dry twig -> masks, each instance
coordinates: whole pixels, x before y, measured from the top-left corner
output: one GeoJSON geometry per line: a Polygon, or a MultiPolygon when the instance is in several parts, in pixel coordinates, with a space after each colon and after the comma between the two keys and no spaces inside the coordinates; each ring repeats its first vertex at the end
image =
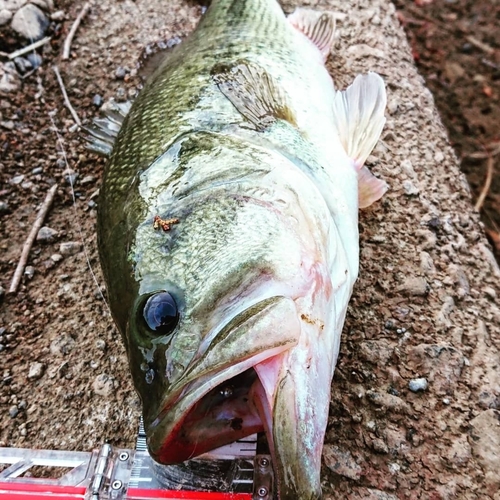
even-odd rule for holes
{"type": "Polygon", "coordinates": [[[482,207],[490,189],[491,184],[493,175],[494,159],[493,155],[488,156],[487,169],[487,173],[485,182],[480,194],[476,202],[475,207],[475,211],[480,211],[482,207]]]}
{"type": "Polygon", "coordinates": [[[492,47],[485,43],[470,35],[466,37],[467,41],[472,45],[490,55],[494,53],[496,51],[492,47]]]}
{"type": "Polygon", "coordinates": [[[69,100],[63,81],[58,68],[57,66],[53,66],[53,70],[56,75],[59,85],[63,94],[64,100],[66,106],[69,110],[75,122],[78,126],[81,126],[81,122],[76,112],[72,106],[69,100]]]}
{"type": "Polygon", "coordinates": [[[44,45],[50,41],[52,37],[48,36],[27,46],[17,50],[5,56],[12,60],[27,53],[32,51],[44,45]]]}
{"type": "Polygon", "coordinates": [[[38,233],[44,222],[46,216],[51,205],[57,190],[57,183],[50,188],[42,205],[37,215],[37,217],[25,242],[23,247],[21,256],[16,269],[10,286],[9,293],[16,293],[29,257],[29,253],[38,233]]]}
{"type": "Polygon", "coordinates": [[[500,154],[500,142],[494,142],[489,145],[485,151],[479,151],[471,153],[465,156],[466,158],[481,159],[485,159],[500,154]]]}
{"type": "Polygon", "coordinates": [[[63,47],[62,60],[66,60],[69,59],[71,46],[72,41],[77,30],[81,22],[90,10],[91,6],[89,2],[84,4],[84,5],[80,13],[75,20],[65,40],[63,47]]]}

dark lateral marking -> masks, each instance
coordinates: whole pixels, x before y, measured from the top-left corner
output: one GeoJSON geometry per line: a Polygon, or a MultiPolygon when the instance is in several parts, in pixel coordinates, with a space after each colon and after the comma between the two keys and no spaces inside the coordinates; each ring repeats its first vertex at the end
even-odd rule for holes
{"type": "Polygon", "coordinates": [[[260,131],[264,130],[279,119],[286,121],[295,127],[297,126],[295,118],[287,102],[287,98],[283,89],[279,84],[264,68],[245,60],[241,60],[231,65],[223,64],[218,64],[213,67],[211,73],[212,79],[219,89],[238,111],[260,131]]]}

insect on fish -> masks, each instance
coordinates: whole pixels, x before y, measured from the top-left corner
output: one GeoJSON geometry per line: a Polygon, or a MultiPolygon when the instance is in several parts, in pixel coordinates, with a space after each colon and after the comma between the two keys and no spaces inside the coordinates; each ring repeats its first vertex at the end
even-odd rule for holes
{"type": "Polygon", "coordinates": [[[331,383],[348,302],[358,273],[358,210],[383,196],[387,186],[362,166],[384,128],[385,90],[382,79],[373,73],[357,77],[346,91],[336,91],[324,64],[334,37],[334,16],[300,8],[287,18],[275,0],[214,0],[193,34],[169,53],[148,80],[130,109],[118,106],[107,125],[101,121],[101,131],[95,131],[94,148],[107,152],[112,148],[101,191],[98,221],[99,250],[113,316],[124,339],[135,386],[141,397],[148,445],[152,458],[163,464],[179,463],[255,432],[265,431],[272,455],[279,500],[321,498],[320,471],[323,440],[327,423],[331,383]]]}

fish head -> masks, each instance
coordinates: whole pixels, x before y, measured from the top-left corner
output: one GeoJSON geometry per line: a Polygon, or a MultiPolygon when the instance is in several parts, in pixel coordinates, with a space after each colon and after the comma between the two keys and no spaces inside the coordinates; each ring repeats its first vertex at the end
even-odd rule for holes
{"type": "MultiPolygon", "coordinates": [[[[186,139],[143,174],[140,191],[146,206],[151,207],[137,227],[129,255],[138,288],[126,325],[125,337],[134,384],[141,397],[148,448],[153,458],[162,465],[182,462],[256,432],[265,431],[278,467],[278,480],[290,484],[291,491],[320,491],[319,480],[321,453],[328,412],[330,383],[338,349],[338,328],[346,309],[332,304],[339,289],[346,290],[345,262],[336,267],[332,261],[340,255],[328,209],[315,187],[288,159],[257,147],[228,144],[229,139],[204,137],[202,149],[182,161],[184,152],[193,151],[193,138],[186,139]],[[154,227],[157,218],[179,220],[166,231],[154,227]],[[332,281],[332,268],[343,268],[335,285],[332,281]]],[[[349,288],[341,302],[347,304],[349,288]]]]}

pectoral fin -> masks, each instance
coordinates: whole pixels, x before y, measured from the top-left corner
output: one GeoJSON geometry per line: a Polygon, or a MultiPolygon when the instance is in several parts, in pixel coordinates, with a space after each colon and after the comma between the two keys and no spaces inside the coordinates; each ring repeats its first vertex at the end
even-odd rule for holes
{"type": "Polygon", "coordinates": [[[379,139],[386,120],[384,115],[386,104],[386,95],[384,83],[381,77],[375,73],[357,76],[352,85],[344,91],[337,91],[334,102],[334,119],[341,143],[349,157],[353,159],[355,167],[358,172],[359,198],[359,208],[364,208],[381,198],[388,188],[385,182],[377,178],[363,165],[379,139]]]}
{"type": "Polygon", "coordinates": [[[248,61],[242,60],[233,65],[216,65],[211,72],[213,80],[220,90],[240,113],[259,130],[264,130],[280,118],[296,126],[295,119],[287,101],[287,96],[277,81],[261,67],[248,61]]]}

